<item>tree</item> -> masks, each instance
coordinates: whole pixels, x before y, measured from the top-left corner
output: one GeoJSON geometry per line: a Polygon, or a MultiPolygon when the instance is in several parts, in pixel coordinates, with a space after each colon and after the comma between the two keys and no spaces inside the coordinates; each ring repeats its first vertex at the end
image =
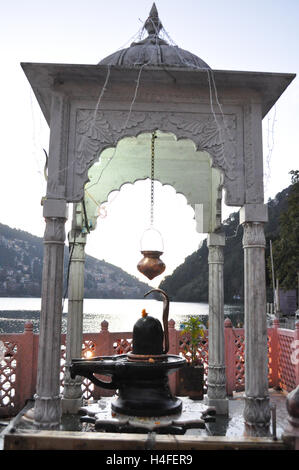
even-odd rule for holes
{"type": "MultiPolygon", "coordinates": [[[[299,265],[299,170],[290,171],[292,186],[291,184],[287,200],[287,208],[281,213],[279,221],[279,237],[274,241],[272,246],[273,252],[273,260],[275,276],[279,281],[280,287],[284,290],[288,290],[295,289],[298,281],[299,265]]],[[[268,259],[268,268],[271,269],[271,265],[268,259]]]]}

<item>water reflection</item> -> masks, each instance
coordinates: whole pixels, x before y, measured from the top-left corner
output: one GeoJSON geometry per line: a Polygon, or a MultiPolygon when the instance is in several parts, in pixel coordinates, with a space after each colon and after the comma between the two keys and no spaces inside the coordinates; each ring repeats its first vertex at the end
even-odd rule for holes
{"type": "MultiPolygon", "coordinates": [[[[84,302],[84,308],[83,329],[84,333],[101,331],[101,322],[105,320],[109,323],[109,331],[132,331],[135,323],[139,317],[144,306],[149,314],[157,318],[162,321],[162,313],[163,309],[162,302],[151,299],[86,299],[84,302]]],[[[5,298],[5,305],[6,309],[1,308],[1,298],[0,301],[0,333],[23,333],[24,329],[25,323],[29,321],[33,322],[33,330],[35,334],[39,332],[40,311],[36,309],[38,299],[32,299],[32,309],[27,298],[24,306],[27,310],[21,309],[17,309],[23,299],[9,299],[5,298]],[[7,300],[11,300],[10,304],[7,300]]],[[[179,329],[182,323],[188,319],[191,315],[198,315],[206,327],[208,327],[208,303],[201,303],[171,302],[170,307],[169,319],[175,320],[175,328],[179,329]]],[[[224,312],[226,317],[230,318],[234,327],[242,327],[244,322],[243,305],[225,305],[224,312]]],[[[62,318],[62,333],[66,333],[67,323],[67,303],[62,318]]]]}

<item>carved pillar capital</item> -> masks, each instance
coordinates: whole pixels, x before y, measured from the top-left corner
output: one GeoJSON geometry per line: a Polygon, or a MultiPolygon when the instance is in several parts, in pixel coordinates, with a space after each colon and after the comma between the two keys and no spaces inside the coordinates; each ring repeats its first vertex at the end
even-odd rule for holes
{"type": "Polygon", "coordinates": [[[243,225],[244,230],[242,244],[243,242],[243,248],[265,248],[266,244],[264,232],[264,223],[260,222],[244,222],[243,225]]]}
{"type": "Polygon", "coordinates": [[[223,264],[224,262],[223,247],[221,246],[209,246],[209,250],[208,261],[209,265],[214,264],[223,264]]]}
{"type": "Polygon", "coordinates": [[[44,220],[46,220],[46,224],[43,241],[44,245],[54,244],[59,245],[59,244],[64,245],[65,241],[65,223],[66,219],[62,218],[50,217],[48,217],[44,220]]]}
{"type": "Polygon", "coordinates": [[[209,233],[208,236],[207,241],[207,245],[209,249],[208,262],[210,264],[223,264],[224,262],[223,249],[225,245],[225,234],[223,233],[209,233]]]}

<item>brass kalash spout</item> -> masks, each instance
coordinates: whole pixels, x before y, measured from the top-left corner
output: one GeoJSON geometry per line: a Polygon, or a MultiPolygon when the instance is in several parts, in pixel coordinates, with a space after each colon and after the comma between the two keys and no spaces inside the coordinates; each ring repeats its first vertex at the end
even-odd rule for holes
{"type": "Polygon", "coordinates": [[[121,355],[97,357],[90,359],[72,359],[71,375],[72,379],[77,375],[86,377],[97,386],[109,389],[118,389],[118,398],[111,405],[115,412],[133,416],[163,416],[180,412],[182,407],[182,402],[171,393],[168,381],[168,374],[183,366],[186,360],[176,355],[167,354],[169,349],[168,328],[169,299],[166,293],[159,289],[153,289],[144,295],[146,296],[154,292],[163,294],[163,318],[164,332],[159,320],[150,316],[143,310],[141,318],[135,323],[133,331],[133,349],[131,353],[121,355]],[[111,376],[111,382],[105,382],[97,378],[95,374],[111,376]]]}

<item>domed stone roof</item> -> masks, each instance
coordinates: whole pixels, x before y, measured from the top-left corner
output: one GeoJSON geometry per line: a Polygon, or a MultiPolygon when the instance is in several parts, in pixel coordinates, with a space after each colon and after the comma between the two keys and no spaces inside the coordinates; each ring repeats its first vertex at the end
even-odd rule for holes
{"type": "Polygon", "coordinates": [[[100,61],[98,65],[106,65],[127,67],[142,66],[148,65],[153,66],[183,67],[188,68],[205,69],[210,68],[202,59],[188,51],[182,49],[177,46],[171,45],[158,35],[163,27],[158,15],[157,9],[154,3],[150,12],[149,16],[144,25],[148,33],[148,37],[141,41],[132,43],[130,47],[123,49],[112,54],[100,61]]]}

